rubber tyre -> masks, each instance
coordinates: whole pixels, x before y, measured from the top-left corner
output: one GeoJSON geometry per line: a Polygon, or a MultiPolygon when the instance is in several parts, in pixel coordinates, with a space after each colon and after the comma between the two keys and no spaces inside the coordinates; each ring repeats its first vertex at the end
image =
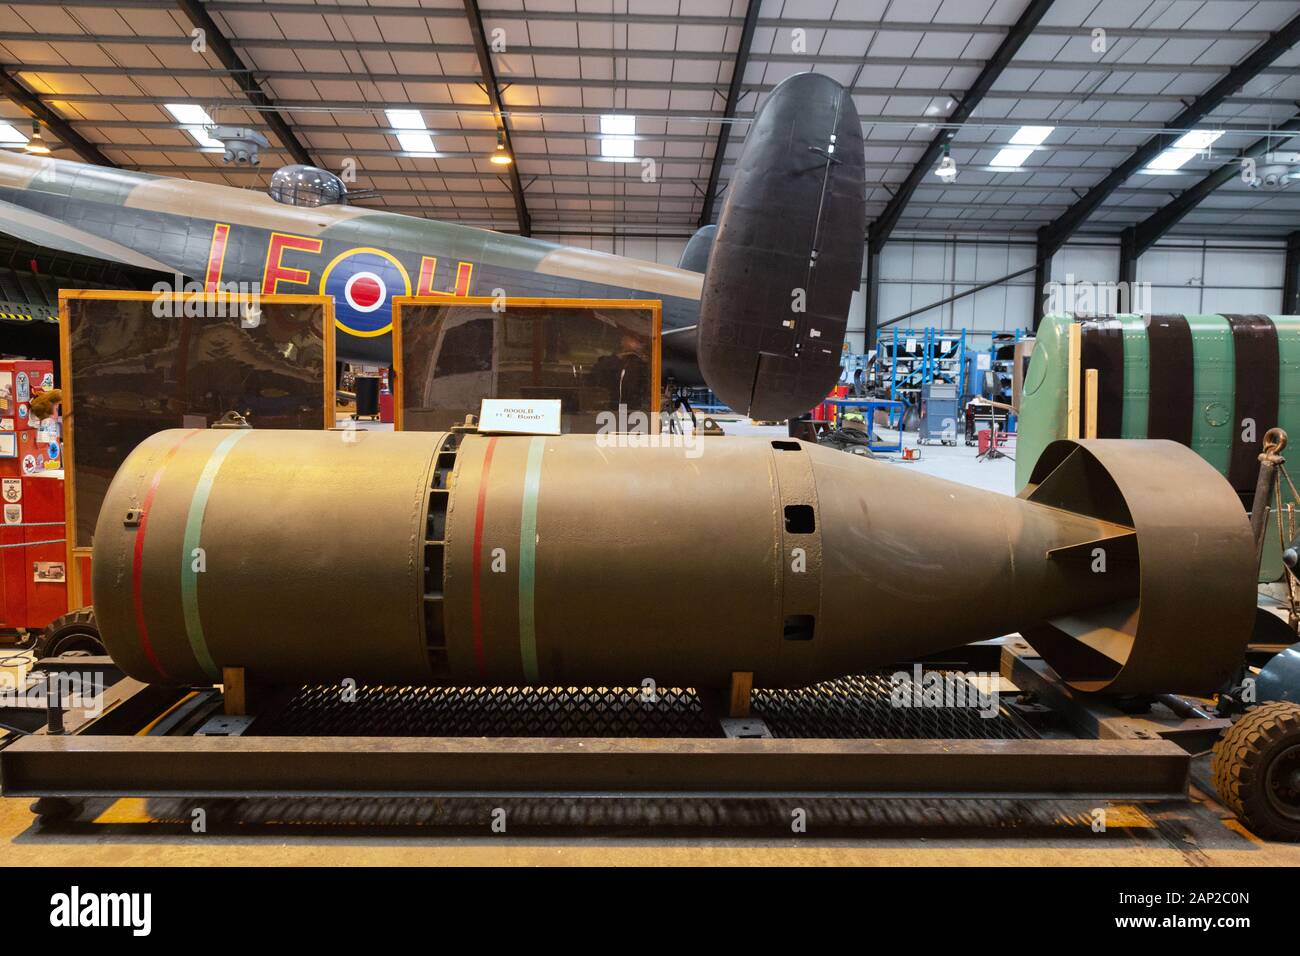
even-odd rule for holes
{"type": "Polygon", "coordinates": [[[1212,766],[1213,783],[1220,800],[1231,809],[1251,832],[1263,839],[1300,843],[1300,785],[1293,788],[1275,778],[1270,782],[1270,771],[1276,770],[1275,761],[1282,758],[1289,776],[1300,766],[1300,705],[1287,702],[1270,702],[1251,709],[1222,735],[1214,747],[1212,766]],[[1281,795],[1270,792],[1276,787],[1282,787],[1281,795]],[[1278,803],[1288,808],[1285,812],[1278,803]]]}
{"type": "Polygon", "coordinates": [[[107,654],[98,629],[93,608],[85,607],[68,613],[51,622],[33,646],[33,652],[37,659],[59,656],[70,651],[88,652],[97,657],[107,654]]]}

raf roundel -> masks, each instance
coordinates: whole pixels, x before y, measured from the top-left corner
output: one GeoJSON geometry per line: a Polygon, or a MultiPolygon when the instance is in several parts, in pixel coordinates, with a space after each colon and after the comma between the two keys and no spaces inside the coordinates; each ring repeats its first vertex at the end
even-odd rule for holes
{"type": "Polygon", "coordinates": [[[351,308],[363,313],[374,312],[383,306],[388,294],[388,290],[382,278],[372,272],[357,272],[347,280],[344,289],[344,296],[347,303],[351,308]]]}
{"type": "Polygon", "coordinates": [[[351,334],[364,337],[378,336],[390,332],[392,321],[392,301],[395,296],[409,295],[411,290],[409,275],[396,258],[379,249],[351,249],[333,259],[322,274],[320,291],[334,299],[336,325],[351,334]]]}

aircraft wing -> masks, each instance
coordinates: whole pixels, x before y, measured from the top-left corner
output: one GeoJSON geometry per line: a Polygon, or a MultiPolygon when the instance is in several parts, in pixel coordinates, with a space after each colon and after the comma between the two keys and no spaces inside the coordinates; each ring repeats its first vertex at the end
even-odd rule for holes
{"type": "Polygon", "coordinates": [[[6,201],[0,199],[0,231],[30,243],[64,252],[113,261],[126,265],[164,273],[173,273],[173,268],[118,243],[97,237],[87,231],[6,201]]]}

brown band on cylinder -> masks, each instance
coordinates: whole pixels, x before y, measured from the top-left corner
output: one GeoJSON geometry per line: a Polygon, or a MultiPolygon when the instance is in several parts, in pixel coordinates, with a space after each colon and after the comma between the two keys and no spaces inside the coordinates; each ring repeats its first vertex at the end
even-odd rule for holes
{"type": "Polygon", "coordinates": [[[1184,315],[1151,315],[1146,323],[1149,346],[1149,392],[1147,438],[1169,439],[1191,447],[1193,428],[1194,359],[1191,331],[1184,315]]]}
{"type": "Polygon", "coordinates": [[[1087,320],[1081,323],[1082,341],[1081,361],[1083,369],[1096,369],[1098,373],[1097,420],[1097,438],[1121,438],[1122,428],[1124,392],[1124,348],[1122,327],[1118,320],[1106,319],[1102,320],[1087,320]]]}
{"type": "Polygon", "coordinates": [[[1233,435],[1228,480],[1237,491],[1252,496],[1259,470],[1259,456],[1265,432],[1278,425],[1280,364],[1277,329],[1270,319],[1263,315],[1225,315],[1233,335],[1235,377],[1233,435]],[[1254,427],[1247,432],[1247,420],[1252,420],[1254,427]],[[1247,433],[1254,441],[1243,440],[1247,433]]]}

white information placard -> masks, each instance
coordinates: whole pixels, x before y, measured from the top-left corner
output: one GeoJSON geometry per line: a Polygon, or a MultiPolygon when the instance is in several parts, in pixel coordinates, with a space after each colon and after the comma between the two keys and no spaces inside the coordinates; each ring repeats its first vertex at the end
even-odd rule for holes
{"type": "Polygon", "coordinates": [[[557,399],[482,399],[479,420],[479,431],[486,433],[498,433],[556,435],[561,434],[561,401],[557,399]]]}

